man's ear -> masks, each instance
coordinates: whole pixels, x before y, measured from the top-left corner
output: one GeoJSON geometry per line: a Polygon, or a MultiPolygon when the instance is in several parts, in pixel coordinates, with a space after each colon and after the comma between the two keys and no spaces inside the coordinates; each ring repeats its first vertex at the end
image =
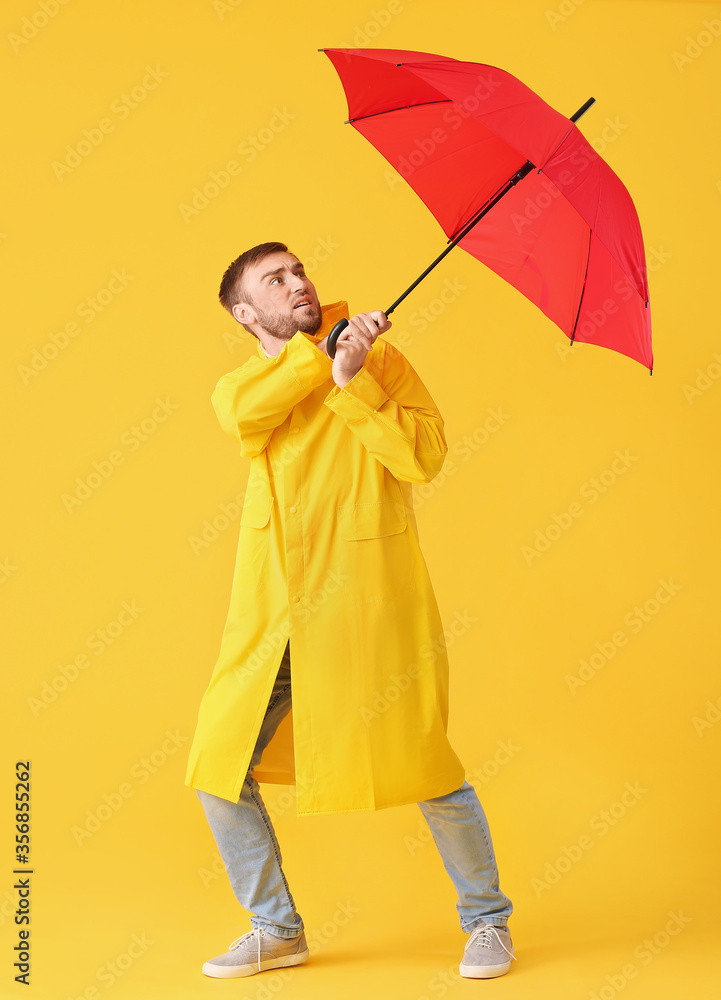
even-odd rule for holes
{"type": "Polygon", "coordinates": [[[252,307],[248,303],[242,302],[238,302],[232,308],[232,313],[235,319],[242,325],[250,325],[257,322],[257,315],[252,307]]]}

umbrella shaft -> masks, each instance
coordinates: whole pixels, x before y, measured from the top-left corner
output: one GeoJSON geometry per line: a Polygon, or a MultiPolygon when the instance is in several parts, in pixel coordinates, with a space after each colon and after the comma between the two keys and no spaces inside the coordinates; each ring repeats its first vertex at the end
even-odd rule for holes
{"type": "Polygon", "coordinates": [[[470,231],[510,189],[521,180],[534,168],[534,164],[528,159],[525,164],[507,181],[496,195],[478,212],[445,249],[402,294],[384,313],[388,317],[406,297],[470,231]]]}
{"type": "MultiPolygon", "coordinates": [[[[507,192],[528,174],[534,168],[534,164],[528,159],[525,164],[509,179],[487,205],[478,212],[446,248],[385,312],[386,316],[390,315],[405,298],[430,272],[467,234],[507,192]]],[[[569,120],[575,124],[580,118],[595,102],[595,98],[590,98],[569,120]]]]}

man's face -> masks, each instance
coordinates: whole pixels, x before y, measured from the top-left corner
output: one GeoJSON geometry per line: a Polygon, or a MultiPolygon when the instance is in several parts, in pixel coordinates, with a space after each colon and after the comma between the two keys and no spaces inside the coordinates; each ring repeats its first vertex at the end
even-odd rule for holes
{"type": "Polygon", "coordinates": [[[242,282],[248,305],[255,316],[255,320],[266,332],[279,339],[288,340],[298,331],[314,334],[320,327],[322,322],[321,307],[314,285],[307,277],[302,264],[293,254],[277,251],[262,258],[244,272],[242,282]]]}

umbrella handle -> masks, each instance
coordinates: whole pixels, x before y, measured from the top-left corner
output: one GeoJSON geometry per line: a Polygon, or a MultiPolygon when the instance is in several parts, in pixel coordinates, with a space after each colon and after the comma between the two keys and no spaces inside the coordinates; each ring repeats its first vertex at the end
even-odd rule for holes
{"type": "Polygon", "coordinates": [[[331,359],[335,359],[336,345],[338,338],[345,328],[349,325],[349,321],[347,319],[343,318],[334,326],[327,338],[326,347],[328,355],[331,359]]]}
{"type": "MultiPolygon", "coordinates": [[[[334,326],[327,338],[326,347],[328,355],[331,359],[335,359],[337,341],[340,335],[349,324],[348,320],[343,318],[334,326]]],[[[379,326],[378,322],[374,320],[377,326],[379,326]]]]}

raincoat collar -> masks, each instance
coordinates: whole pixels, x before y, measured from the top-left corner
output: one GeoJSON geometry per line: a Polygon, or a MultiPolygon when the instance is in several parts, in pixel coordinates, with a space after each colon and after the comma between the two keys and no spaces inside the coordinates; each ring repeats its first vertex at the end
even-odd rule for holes
{"type": "MultiPolygon", "coordinates": [[[[322,321],[321,326],[315,334],[306,334],[310,337],[317,343],[326,337],[341,318],[349,319],[348,303],[341,299],[340,301],[326,305],[321,306],[322,321]]],[[[266,354],[259,339],[257,342],[257,353],[261,358],[272,357],[274,356],[266,354]]]]}

